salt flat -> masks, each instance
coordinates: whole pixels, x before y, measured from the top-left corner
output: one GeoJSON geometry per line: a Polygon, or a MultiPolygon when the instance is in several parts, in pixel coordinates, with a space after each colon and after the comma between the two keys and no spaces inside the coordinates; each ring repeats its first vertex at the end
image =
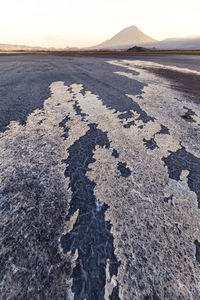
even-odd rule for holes
{"type": "Polygon", "coordinates": [[[0,294],[2,299],[167,299],[200,299],[200,225],[200,165],[199,104],[200,98],[199,83],[200,79],[199,56],[172,55],[129,57],[62,56],[34,55],[0,56],[0,149],[1,203],[0,294]]]}

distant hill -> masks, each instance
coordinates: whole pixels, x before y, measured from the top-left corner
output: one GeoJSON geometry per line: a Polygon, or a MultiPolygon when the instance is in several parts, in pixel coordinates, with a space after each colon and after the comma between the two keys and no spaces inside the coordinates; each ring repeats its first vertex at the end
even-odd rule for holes
{"type": "Polygon", "coordinates": [[[179,38],[169,38],[162,41],[159,41],[151,43],[145,43],[143,46],[150,48],[154,48],[164,50],[169,50],[167,49],[174,50],[200,50],[200,35],[199,37],[195,37],[179,38]]]}
{"type": "Polygon", "coordinates": [[[11,50],[9,51],[16,50],[27,50],[36,49],[40,50],[45,49],[47,48],[37,47],[32,47],[24,45],[20,45],[6,44],[0,44],[0,50],[11,50]]]}
{"type": "Polygon", "coordinates": [[[130,48],[126,51],[131,52],[149,52],[152,50],[142,47],[135,46],[130,48]]]}
{"type": "Polygon", "coordinates": [[[146,35],[140,30],[135,26],[131,26],[124,29],[115,35],[115,36],[108,40],[96,46],[88,48],[91,49],[125,49],[130,47],[134,45],[139,45],[144,43],[148,43],[155,42],[156,40],[146,35]]]}
{"type": "MultiPolygon", "coordinates": [[[[200,50],[200,36],[195,37],[177,38],[170,38],[160,41],[158,41],[148,36],[135,26],[131,26],[124,29],[118,33],[110,39],[100,44],[95,46],[82,49],[83,50],[127,50],[135,46],[140,47],[151,49],[166,50],[200,50]]],[[[0,50],[14,51],[25,50],[57,50],[65,51],[76,50],[80,49],[75,47],[55,48],[51,47],[52,48],[46,48],[38,46],[39,47],[32,47],[24,45],[0,44],[0,50]]],[[[140,50],[138,49],[133,50],[137,52],[140,50]]]]}
{"type": "Polygon", "coordinates": [[[65,50],[63,51],[72,50],[77,50],[80,48],[74,47],[57,48],[52,47],[48,48],[40,47],[41,46],[32,47],[24,45],[20,45],[6,44],[0,44],[0,50],[11,51],[29,50],[56,50],[54,51],[59,50],[65,50]]]}

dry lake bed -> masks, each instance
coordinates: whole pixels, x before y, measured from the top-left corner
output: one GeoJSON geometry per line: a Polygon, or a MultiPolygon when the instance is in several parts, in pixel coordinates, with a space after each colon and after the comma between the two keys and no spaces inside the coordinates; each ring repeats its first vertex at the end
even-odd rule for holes
{"type": "Polygon", "coordinates": [[[98,300],[104,299],[117,300],[167,300],[195,300],[200,299],[200,115],[200,55],[149,55],[101,57],[76,55],[70,56],[35,54],[25,55],[0,55],[0,62],[0,272],[0,299],[53,299],[98,300]]]}

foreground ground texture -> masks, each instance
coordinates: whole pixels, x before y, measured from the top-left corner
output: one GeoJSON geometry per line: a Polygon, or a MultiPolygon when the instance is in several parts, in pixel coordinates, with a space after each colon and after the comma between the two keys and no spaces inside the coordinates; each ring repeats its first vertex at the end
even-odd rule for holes
{"type": "Polygon", "coordinates": [[[113,57],[91,57],[40,55],[18,55],[12,56],[0,56],[0,180],[0,299],[95,299],[127,300],[140,299],[200,299],[200,146],[199,130],[200,76],[200,56],[145,56],[133,58],[113,57]]]}

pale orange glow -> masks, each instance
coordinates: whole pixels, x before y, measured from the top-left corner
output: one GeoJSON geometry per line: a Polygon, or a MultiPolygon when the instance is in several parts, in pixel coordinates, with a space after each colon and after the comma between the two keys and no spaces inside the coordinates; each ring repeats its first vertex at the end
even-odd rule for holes
{"type": "Polygon", "coordinates": [[[152,37],[159,40],[169,37],[200,36],[200,0],[170,0],[166,1],[154,0],[136,0],[79,0],[75,1],[59,0],[55,1],[51,0],[7,0],[0,3],[0,43],[24,44],[32,46],[58,47],[75,46],[80,47],[94,45],[99,43],[111,37],[119,31],[128,26],[133,25],[137,25],[143,32],[152,37]]]}

